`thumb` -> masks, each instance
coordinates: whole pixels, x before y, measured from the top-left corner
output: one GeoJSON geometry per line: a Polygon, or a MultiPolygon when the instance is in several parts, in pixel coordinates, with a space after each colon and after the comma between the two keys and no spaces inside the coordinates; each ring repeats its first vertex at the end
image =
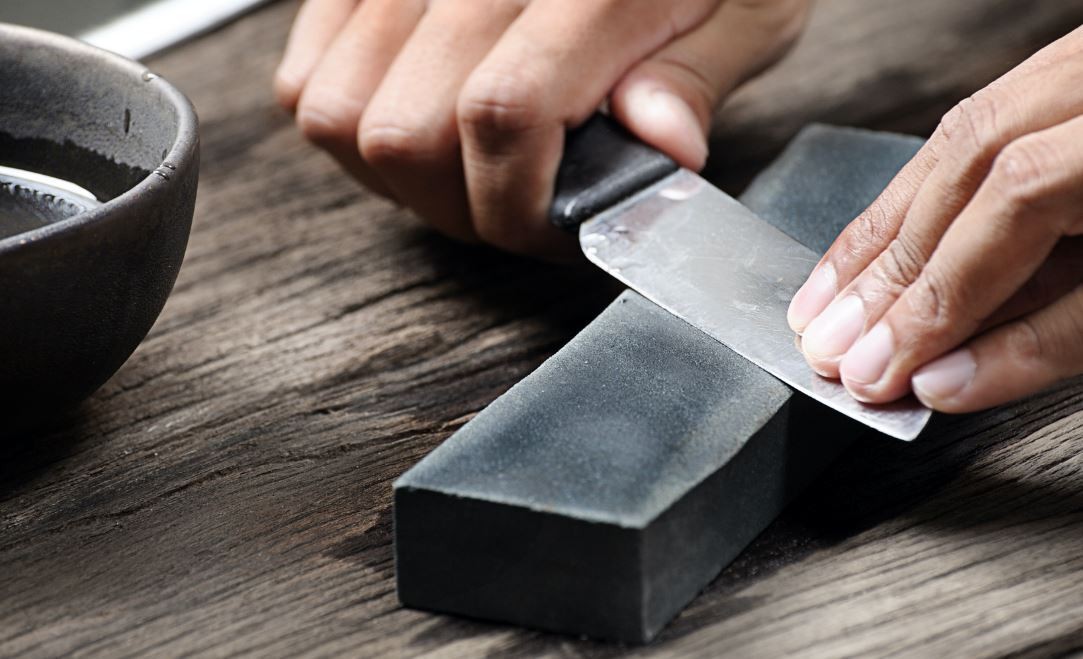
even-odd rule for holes
{"type": "Polygon", "coordinates": [[[804,24],[809,0],[729,0],[721,4],[710,17],[632,68],[617,84],[610,96],[610,109],[618,120],[641,139],[675,159],[682,166],[695,170],[702,169],[707,157],[707,136],[715,106],[736,87],[781,57],[796,38],[804,24]]]}

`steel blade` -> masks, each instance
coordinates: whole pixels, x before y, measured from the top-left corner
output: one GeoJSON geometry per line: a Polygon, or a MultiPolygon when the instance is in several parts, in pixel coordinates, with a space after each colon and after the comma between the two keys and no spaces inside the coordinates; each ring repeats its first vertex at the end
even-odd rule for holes
{"type": "Polygon", "coordinates": [[[588,259],[650,300],[709,335],[799,391],[883,433],[906,441],[917,437],[932,413],[913,397],[885,405],[866,405],[852,398],[839,382],[822,377],[810,368],[795,343],[795,337],[786,320],[787,305],[819,259],[818,255],[757,216],[738,202],[688,170],[680,170],[660,182],[584,223],[580,229],[580,243],[588,259]]]}

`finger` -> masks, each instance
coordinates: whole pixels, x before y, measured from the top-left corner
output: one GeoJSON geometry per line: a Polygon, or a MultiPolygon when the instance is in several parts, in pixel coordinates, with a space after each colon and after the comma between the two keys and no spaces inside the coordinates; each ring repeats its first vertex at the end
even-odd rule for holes
{"type": "Polygon", "coordinates": [[[1083,268],[1079,268],[1083,260],[1083,238],[1065,238],[1058,242],[1049,256],[1035,275],[1002,306],[981,324],[978,334],[1010,321],[1018,319],[1045,307],[1062,297],[1083,282],[1083,268]]]}
{"type": "Polygon", "coordinates": [[[795,39],[804,23],[809,0],[763,0],[758,2],[723,2],[705,22],[636,65],[622,78],[610,96],[610,108],[617,119],[641,139],[674,158],[682,166],[695,170],[702,169],[707,157],[707,135],[714,109],[723,97],[778,58],[795,39]]]}
{"type": "MultiPolygon", "coordinates": [[[[804,335],[814,320],[825,314],[832,302],[837,301],[839,292],[863,271],[895,238],[906,214],[925,179],[934,168],[938,160],[937,151],[940,140],[935,134],[903,168],[873,203],[843,230],[791,301],[787,315],[788,324],[797,334],[804,335]]],[[[837,344],[824,346],[823,350],[828,355],[843,351],[856,337],[861,328],[848,328],[853,336],[839,336],[837,332],[827,332],[826,336],[838,336],[837,344]]],[[[831,377],[835,373],[822,372],[831,377]]]]}
{"type": "Polygon", "coordinates": [[[923,367],[913,375],[912,388],[924,405],[944,412],[959,413],[984,409],[1037,392],[1061,380],[1083,373],[1083,341],[1078,340],[1083,332],[1083,287],[1079,287],[1053,304],[1021,320],[1007,324],[973,340],[966,346],[923,367]]]}
{"type": "Polygon", "coordinates": [[[426,0],[363,0],[328,49],[311,75],[303,91],[298,105],[297,122],[306,138],[329,152],[356,178],[369,188],[391,197],[391,191],[367,167],[358,151],[357,140],[358,126],[365,108],[394,59],[417,25],[425,11],[426,0]]]}
{"type": "MultiPolygon", "coordinates": [[[[1023,134],[1055,125],[1074,116],[1083,92],[1075,82],[1083,66],[1079,53],[1083,44],[1079,30],[1047,47],[947,113],[929,141],[869,208],[843,231],[791,302],[788,319],[793,330],[805,334],[814,320],[861,275],[866,275],[862,300],[868,327],[914,278],[948,223],[956,216],[979,185],[1000,148],[1023,134]]],[[[827,376],[837,375],[837,360],[861,333],[850,324],[831,341],[826,332],[802,342],[813,350],[810,363],[827,376]]]]}
{"type": "Polygon", "coordinates": [[[988,174],[994,158],[1008,143],[1026,134],[1054,126],[1075,116],[1076,110],[1083,101],[1083,90],[1070,81],[1083,74],[1083,58],[1076,58],[1072,62],[1046,66],[1028,75],[990,86],[946,116],[938,132],[939,140],[929,145],[936,156],[936,163],[921,184],[894,236],[878,256],[848,285],[837,261],[833,263],[840,289],[839,298],[856,297],[842,308],[833,303],[805,328],[803,343],[811,365],[824,375],[836,376],[839,360],[861,334],[873,325],[917,278],[947,229],[973,196],[974,192],[988,174]],[[1064,92],[1065,86],[1071,86],[1074,91],[1064,92]]]}
{"type": "MultiPolygon", "coordinates": [[[[970,168],[964,156],[962,170],[942,169],[948,173],[932,185],[931,190],[943,189],[951,177],[966,179],[973,185],[982,163],[987,163],[998,148],[1020,134],[1019,130],[987,144],[983,140],[989,137],[992,127],[988,109],[995,104],[980,94],[961,103],[946,115],[931,138],[877,199],[843,231],[791,302],[788,319],[792,329],[801,334],[849,284],[893,244],[895,250],[881,264],[884,277],[905,272],[910,256],[919,253],[907,243],[908,237],[896,242],[898,233],[927,177],[937,168],[943,154],[959,150],[970,157],[970,168]]],[[[1010,88],[1062,62],[1073,60],[1083,49],[1083,27],[1046,47],[990,85],[990,89],[1010,88]]],[[[1076,102],[1057,92],[1052,104],[1061,109],[1051,121],[1065,120],[1072,115],[1076,102]]],[[[847,332],[839,335],[838,345],[850,346],[859,333],[847,332]]],[[[825,375],[837,375],[836,363],[820,362],[825,375]]],[[[943,202],[930,193],[928,199],[934,210],[943,202]]],[[[1052,90],[1047,86],[1041,86],[1039,91],[1052,90]]]]}
{"type": "Polygon", "coordinates": [[[1034,275],[1062,237],[1077,234],[1083,224],[1079,206],[1083,198],[1083,154],[1073,147],[1083,139],[1083,116],[1062,125],[1023,137],[1007,147],[996,160],[992,170],[974,198],[946,233],[923,271],[881,319],[843,358],[839,373],[852,395],[866,402],[887,402],[908,393],[910,377],[919,366],[949,351],[974,334],[981,325],[1034,275]]]}
{"type": "Polygon", "coordinates": [[[286,111],[294,112],[305,83],[322,56],[327,46],[339,31],[360,0],[308,0],[302,4],[290,32],[285,51],[274,78],[274,90],[277,101],[286,111]]]}
{"type": "MultiPolygon", "coordinates": [[[[813,320],[818,318],[848,285],[875,262],[885,292],[902,288],[929,243],[921,238],[923,232],[940,237],[938,231],[968,197],[966,192],[975,190],[985,169],[1002,146],[1027,131],[1055,125],[1073,116],[1080,98],[1046,82],[1049,72],[1060,70],[1062,62],[1078,61],[1083,48],[1083,27],[1043,48],[981,92],[957,105],[943,119],[931,138],[869,207],[840,234],[792,300],[786,319],[797,334],[804,334],[813,320]],[[1043,126],[1025,126],[1029,113],[1007,113],[1016,119],[1005,127],[996,122],[1003,117],[995,109],[1001,102],[1013,103],[1017,98],[1028,101],[1028,108],[1051,109],[1043,126]],[[899,232],[911,216],[930,218],[900,238],[899,232]],[[940,174],[930,182],[924,203],[915,210],[915,199],[926,187],[926,181],[936,169],[940,174]],[[1005,92],[1031,83],[1025,94],[1005,92]],[[952,185],[960,186],[961,194],[952,194],[952,185]],[[937,196],[948,189],[948,200],[937,196]],[[947,156],[948,166],[940,163],[947,156]]],[[[810,362],[824,375],[837,376],[837,359],[862,332],[845,322],[846,332],[825,332],[839,324],[840,310],[835,309],[821,340],[813,338],[812,347],[825,353],[825,358],[814,352],[810,362]]],[[[1078,67],[1067,67],[1065,82],[1078,74],[1078,67]]],[[[885,295],[878,300],[880,313],[892,296],[885,295]]],[[[1074,92],[1079,86],[1070,81],[1068,87],[1074,92]]],[[[854,308],[857,304],[850,300],[847,306],[854,308]]]]}
{"type": "Polygon", "coordinates": [[[387,73],[365,111],[359,134],[359,149],[364,159],[400,199],[436,228],[453,237],[466,240],[477,239],[470,221],[456,118],[456,99],[464,81],[523,9],[520,0],[499,0],[463,3],[446,1],[433,3],[387,73]]]}
{"type": "Polygon", "coordinates": [[[546,217],[566,129],[583,121],[596,109],[624,72],[634,63],[705,18],[716,4],[713,0],[685,0],[661,3],[648,0],[596,3],[577,0],[539,0],[530,4],[465,83],[457,107],[468,196],[476,231],[483,240],[512,251],[529,254],[572,253],[573,245],[567,236],[549,226],[546,217]]]}

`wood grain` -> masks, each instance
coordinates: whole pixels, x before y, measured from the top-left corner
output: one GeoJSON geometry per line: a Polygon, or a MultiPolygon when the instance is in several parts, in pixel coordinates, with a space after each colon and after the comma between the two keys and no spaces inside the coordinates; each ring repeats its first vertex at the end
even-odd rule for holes
{"type": "MultiPolygon", "coordinates": [[[[301,139],[271,99],[268,82],[296,4],[280,2],[155,60],[151,65],[191,95],[203,119],[204,168],[194,230],[181,278],[157,326],[126,366],[83,407],[33,436],[6,438],[0,449],[0,655],[441,655],[611,656],[624,648],[401,609],[394,595],[389,508],[391,481],[575,334],[616,294],[613,285],[589,270],[544,266],[439,239],[403,212],[366,194],[301,139]]],[[[688,608],[657,643],[634,654],[992,655],[1013,652],[1042,656],[1083,647],[1083,582],[1078,547],[1083,535],[1083,386],[1069,385],[1029,401],[984,414],[942,419],[925,440],[913,445],[872,440],[860,444],[688,608]]],[[[807,35],[786,63],[742,91],[718,117],[711,176],[738,184],[810,119],[927,132],[946,108],[1083,19],[1083,1],[821,0],[807,35]]]]}

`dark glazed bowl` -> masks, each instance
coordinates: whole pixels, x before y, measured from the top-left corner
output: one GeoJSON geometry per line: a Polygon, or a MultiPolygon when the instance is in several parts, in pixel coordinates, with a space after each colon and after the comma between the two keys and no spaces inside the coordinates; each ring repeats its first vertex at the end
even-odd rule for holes
{"type": "Polygon", "coordinates": [[[84,399],[117,371],[145,336],[159,314],[175,282],[186,247],[195,202],[198,168],[197,118],[189,101],[175,88],[132,61],[58,35],[0,24],[0,164],[51,176],[80,185],[103,202],[83,212],[12,235],[0,231],[0,402],[0,436],[46,419],[84,399]]]}

